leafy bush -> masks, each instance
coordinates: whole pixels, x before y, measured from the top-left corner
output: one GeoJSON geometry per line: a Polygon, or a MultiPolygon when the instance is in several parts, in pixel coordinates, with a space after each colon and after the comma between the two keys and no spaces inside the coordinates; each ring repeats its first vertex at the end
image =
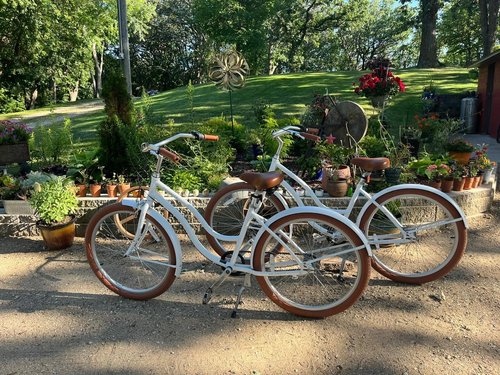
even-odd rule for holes
{"type": "Polygon", "coordinates": [[[12,97],[6,89],[0,88],[0,113],[8,113],[21,111],[25,110],[24,101],[19,97],[12,97]]]}
{"type": "Polygon", "coordinates": [[[30,148],[34,157],[38,159],[44,164],[60,164],[66,162],[72,149],[72,135],[71,128],[72,124],[70,119],[65,119],[63,123],[53,123],[49,125],[35,127],[33,134],[33,142],[30,148]]]}
{"type": "Polygon", "coordinates": [[[386,146],[383,140],[372,135],[367,135],[359,142],[359,146],[363,154],[368,157],[380,157],[384,156],[387,150],[386,146]]]}
{"type": "Polygon", "coordinates": [[[202,182],[200,178],[192,173],[189,169],[177,168],[167,174],[166,178],[167,182],[173,189],[177,189],[181,188],[193,191],[194,189],[198,189],[202,186],[202,182]]]}
{"type": "Polygon", "coordinates": [[[75,213],[78,207],[78,203],[76,197],[73,182],[60,176],[56,176],[43,183],[35,183],[29,201],[35,212],[42,222],[46,224],[63,223],[67,216],[75,213]]]}

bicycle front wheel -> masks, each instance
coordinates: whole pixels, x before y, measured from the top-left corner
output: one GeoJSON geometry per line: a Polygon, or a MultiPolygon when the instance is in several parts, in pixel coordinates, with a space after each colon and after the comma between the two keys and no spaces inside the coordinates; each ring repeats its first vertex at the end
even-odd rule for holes
{"type": "Polygon", "coordinates": [[[420,284],[436,280],[451,271],[458,263],[463,255],[467,242],[467,233],[464,221],[456,208],[444,198],[435,193],[419,189],[403,189],[381,195],[377,200],[378,204],[390,211],[400,224],[401,228],[390,221],[381,209],[374,204],[368,207],[360,221],[360,227],[367,236],[373,251],[372,265],[381,275],[398,282],[420,284]]]}
{"type": "Polygon", "coordinates": [[[144,300],[156,297],[168,289],[175,279],[176,259],[175,252],[170,237],[159,223],[147,214],[142,234],[135,242],[135,235],[138,225],[138,212],[130,207],[119,204],[114,204],[102,208],[94,215],[87,228],[85,238],[87,258],[92,269],[100,281],[112,291],[124,297],[139,300],[144,300]]]}
{"type": "MultiPolygon", "coordinates": [[[[205,210],[204,217],[208,224],[217,232],[224,235],[235,236],[239,236],[251,199],[250,195],[256,190],[249,183],[242,182],[229,185],[218,191],[210,200],[205,210]]],[[[273,195],[267,197],[259,211],[259,215],[268,218],[285,209],[282,203],[273,195]]],[[[222,241],[218,239],[206,232],[205,234],[209,243],[216,253],[222,256],[225,252],[234,250],[235,242],[222,241]]],[[[257,223],[253,223],[248,230],[245,239],[248,240],[254,237],[260,228],[257,223]]]]}
{"type": "Polygon", "coordinates": [[[257,276],[256,278],[262,290],[274,303],[295,315],[314,318],[321,318],[342,312],[356,302],[366,288],[370,273],[370,261],[362,240],[350,227],[338,220],[326,215],[314,213],[295,213],[284,217],[271,224],[270,228],[258,239],[253,256],[253,268],[259,271],[269,272],[269,276],[257,276]]]}

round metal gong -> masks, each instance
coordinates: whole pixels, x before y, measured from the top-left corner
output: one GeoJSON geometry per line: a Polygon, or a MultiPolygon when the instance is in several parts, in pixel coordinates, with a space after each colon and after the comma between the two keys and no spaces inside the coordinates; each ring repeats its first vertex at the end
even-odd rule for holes
{"type": "Polygon", "coordinates": [[[322,127],[322,132],[325,137],[332,135],[335,139],[335,143],[341,144],[347,147],[352,147],[363,138],[367,131],[368,125],[368,119],[362,107],[353,101],[332,102],[322,127]]]}

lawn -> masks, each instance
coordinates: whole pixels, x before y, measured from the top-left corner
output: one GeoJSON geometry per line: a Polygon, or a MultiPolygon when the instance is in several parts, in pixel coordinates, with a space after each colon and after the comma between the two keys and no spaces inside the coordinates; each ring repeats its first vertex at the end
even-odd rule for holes
{"type": "MultiPolygon", "coordinates": [[[[269,76],[250,77],[243,89],[233,92],[233,109],[235,120],[251,128],[256,125],[252,107],[259,99],[271,104],[277,117],[300,116],[315,94],[323,94],[327,92],[341,100],[353,100],[362,106],[369,116],[375,112],[368,100],[355,94],[352,85],[362,73],[358,71],[303,73],[269,76]]],[[[396,71],[395,74],[401,77],[407,88],[406,92],[398,95],[388,105],[385,116],[390,124],[406,125],[412,122],[414,115],[421,113],[422,104],[420,99],[423,87],[432,83],[436,88],[439,95],[477,90],[477,80],[470,77],[467,69],[455,68],[443,68],[441,69],[411,69],[396,71]]],[[[216,88],[212,83],[194,86],[193,101],[193,112],[191,117],[186,87],[182,87],[164,92],[150,98],[151,109],[154,114],[164,119],[165,123],[171,118],[176,124],[189,124],[193,116],[195,122],[201,122],[212,117],[221,116],[230,117],[229,93],[216,88]]],[[[75,142],[81,144],[95,143],[97,126],[105,114],[100,111],[72,118],[75,142]]],[[[28,111],[20,113],[0,115],[0,119],[11,118],[23,118],[33,112],[28,111]]],[[[142,101],[138,100],[135,105],[140,106],[142,101]]]]}

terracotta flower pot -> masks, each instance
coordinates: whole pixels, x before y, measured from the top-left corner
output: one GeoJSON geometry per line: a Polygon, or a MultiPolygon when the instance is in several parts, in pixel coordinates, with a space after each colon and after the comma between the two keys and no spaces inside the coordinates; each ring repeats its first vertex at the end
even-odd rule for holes
{"type": "Polygon", "coordinates": [[[465,178],[462,178],[458,179],[454,179],[453,182],[453,191],[462,191],[464,186],[465,180],[465,178]]]}
{"type": "Polygon", "coordinates": [[[57,250],[64,249],[69,247],[73,245],[75,234],[75,219],[74,217],[66,223],[48,225],[38,222],[37,226],[40,231],[43,238],[46,246],[48,250],[57,250]]]}
{"type": "Polygon", "coordinates": [[[89,188],[92,197],[99,197],[101,193],[102,188],[100,184],[91,184],[89,188]]]}
{"type": "Polygon", "coordinates": [[[451,158],[455,160],[458,164],[462,165],[466,165],[469,161],[472,153],[470,152],[461,152],[449,151],[448,153],[451,158]]]}
{"type": "Polygon", "coordinates": [[[117,194],[118,186],[115,184],[107,184],[106,186],[107,196],[113,198],[117,196],[117,194]]]}
{"type": "Polygon", "coordinates": [[[87,186],[84,184],[79,184],[81,185],[77,185],[77,190],[76,195],[79,197],[85,197],[87,192],[87,186]]]}
{"type": "Polygon", "coordinates": [[[441,191],[447,193],[451,191],[453,187],[453,182],[455,182],[451,179],[446,179],[441,182],[441,191]]]}
{"type": "Polygon", "coordinates": [[[479,184],[480,180],[480,176],[474,176],[473,179],[471,186],[471,188],[477,188],[479,184]]]}
{"type": "Polygon", "coordinates": [[[126,190],[130,189],[130,183],[122,183],[118,185],[118,190],[121,196],[126,190]]]}
{"type": "Polygon", "coordinates": [[[327,167],[323,168],[322,177],[322,187],[323,191],[328,189],[326,188],[329,178],[328,176],[330,171],[335,171],[335,172],[339,179],[349,179],[351,176],[351,171],[349,166],[345,165],[341,165],[339,168],[335,169],[332,167],[327,167]]]}
{"type": "Polygon", "coordinates": [[[464,177],[464,181],[463,190],[470,190],[472,186],[473,181],[473,177],[466,176],[468,177],[464,177]]]}
{"type": "Polygon", "coordinates": [[[346,196],[348,188],[347,180],[343,179],[335,180],[335,181],[330,179],[327,183],[326,190],[330,196],[335,197],[342,197],[346,196]]]}

